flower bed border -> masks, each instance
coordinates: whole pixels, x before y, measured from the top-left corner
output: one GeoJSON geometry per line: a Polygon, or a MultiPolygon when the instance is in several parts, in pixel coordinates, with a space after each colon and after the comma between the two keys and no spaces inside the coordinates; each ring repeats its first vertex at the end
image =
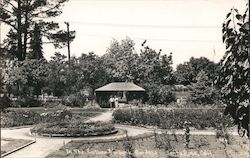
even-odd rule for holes
{"type": "Polygon", "coordinates": [[[37,135],[45,137],[84,137],[99,136],[104,136],[108,135],[115,134],[118,132],[118,129],[114,129],[110,131],[98,132],[96,132],[82,135],[78,134],[77,135],[61,134],[53,134],[43,133],[39,134],[34,132],[31,132],[31,135],[37,135]]]}

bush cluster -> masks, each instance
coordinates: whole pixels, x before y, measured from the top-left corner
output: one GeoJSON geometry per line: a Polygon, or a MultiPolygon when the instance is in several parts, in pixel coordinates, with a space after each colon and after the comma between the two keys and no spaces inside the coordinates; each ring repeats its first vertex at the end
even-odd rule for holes
{"type": "Polygon", "coordinates": [[[65,96],[62,100],[62,104],[67,106],[74,107],[83,107],[85,105],[86,101],[86,97],[82,96],[81,95],[77,93],[78,94],[72,94],[68,96],[65,96]]]}
{"type": "Polygon", "coordinates": [[[70,111],[66,110],[58,110],[53,112],[41,113],[41,114],[37,112],[29,110],[30,111],[22,110],[11,110],[9,111],[1,114],[1,127],[12,127],[19,126],[32,125],[37,124],[43,122],[53,122],[72,118],[72,114],[70,111]]]}
{"type": "Polygon", "coordinates": [[[174,128],[176,129],[180,129],[184,128],[184,122],[186,121],[191,122],[191,127],[193,127],[197,129],[202,129],[211,127],[215,128],[221,124],[225,124],[227,126],[232,128],[233,124],[229,118],[222,116],[223,109],[177,109],[155,108],[146,109],[140,108],[134,108],[132,109],[118,109],[113,113],[114,121],[117,123],[127,124],[134,125],[139,125],[158,126],[159,128],[168,129],[174,128]]]}
{"type": "Polygon", "coordinates": [[[40,116],[40,122],[53,122],[65,120],[70,120],[72,118],[72,114],[69,110],[63,109],[64,110],[59,110],[52,112],[41,113],[40,116]]]}
{"type": "Polygon", "coordinates": [[[36,126],[32,129],[31,130],[32,133],[36,133],[40,135],[43,134],[60,134],[66,136],[89,136],[94,134],[99,135],[105,135],[105,132],[109,132],[115,129],[113,125],[114,124],[109,123],[99,122],[93,122],[85,123],[84,121],[80,120],[76,120],[72,121],[56,121],[58,122],[40,124],[36,126]]]}
{"type": "Polygon", "coordinates": [[[42,102],[33,97],[29,96],[26,96],[22,98],[16,98],[18,99],[12,102],[12,107],[39,107],[43,105],[42,102]]]}
{"type": "Polygon", "coordinates": [[[175,93],[173,93],[170,86],[162,85],[150,84],[146,84],[142,86],[146,89],[146,96],[144,102],[148,102],[147,103],[152,105],[163,104],[167,105],[168,104],[176,101],[176,98],[175,93]]]}
{"type": "Polygon", "coordinates": [[[40,114],[32,111],[8,111],[10,112],[2,113],[1,116],[1,127],[9,127],[20,126],[31,125],[36,124],[40,122],[40,114]]]}
{"type": "Polygon", "coordinates": [[[187,103],[188,102],[196,104],[201,104],[199,105],[206,104],[214,104],[219,103],[219,99],[220,93],[219,95],[219,90],[212,87],[208,87],[198,88],[194,86],[191,89],[190,94],[187,99],[187,103]]]}
{"type": "Polygon", "coordinates": [[[11,101],[8,96],[4,95],[5,96],[0,96],[0,111],[5,111],[6,108],[10,107],[11,103],[11,101]]]}

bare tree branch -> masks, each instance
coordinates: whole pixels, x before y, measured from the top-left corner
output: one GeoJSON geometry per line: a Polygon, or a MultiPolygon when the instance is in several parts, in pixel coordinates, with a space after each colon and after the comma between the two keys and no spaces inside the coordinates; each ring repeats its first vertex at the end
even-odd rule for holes
{"type": "Polygon", "coordinates": [[[9,0],[8,1],[4,1],[11,5],[14,9],[16,9],[18,8],[11,3],[10,2],[9,0]]]}
{"type": "Polygon", "coordinates": [[[12,27],[16,30],[17,30],[17,27],[15,25],[11,24],[12,23],[3,19],[0,19],[1,22],[3,22],[8,25],[12,27]]]}

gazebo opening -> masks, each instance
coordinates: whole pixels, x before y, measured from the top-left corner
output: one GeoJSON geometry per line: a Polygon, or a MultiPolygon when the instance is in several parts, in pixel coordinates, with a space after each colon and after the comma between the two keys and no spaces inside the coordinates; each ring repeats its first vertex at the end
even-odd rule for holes
{"type": "Polygon", "coordinates": [[[129,82],[113,82],[99,88],[95,90],[96,100],[100,106],[105,107],[109,107],[109,100],[111,96],[114,96],[118,98],[118,102],[121,103],[128,103],[135,100],[138,101],[142,101],[145,95],[145,89],[133,83],[129,82]]]}

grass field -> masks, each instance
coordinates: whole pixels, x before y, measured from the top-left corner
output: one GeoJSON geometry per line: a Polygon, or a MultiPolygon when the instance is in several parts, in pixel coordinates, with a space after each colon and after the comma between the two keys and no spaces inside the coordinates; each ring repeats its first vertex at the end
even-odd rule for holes
{"type": "MultiPolygon", "coordinates": [[[[176,135],[176,138],[172,135],[160,135],[155,138],[159,139],[156,141],[154,136],[152,137],[138,140],[134,140],[130,142],[134,151],[134,156],[140,158],[149,158],[156,157],[160,158],[165,157],[187,157],[191,158],[196,157],[202,158],[213,157],[226,158],[226,154],[230,157],[237,158],[239,157],[244,158],[249,158],[249,141],[245,138],[241,138],[238,136],[231,136],[229,142],[226,146],[219,140],[214,136],[208,136],[210,135],[202,136],[196,135],[191,137],[190,141],[189,148],[185,147],[184,135],[176,135]]],[[[87,144],[81,141],[71,141],[70,143],[66,144],[66,146],[55,152],[47,156],[47,158],[57,158],[61,157],[70,158],[80,158],[85,157],[98,158],[102,157],[103,158],[109,157],[114,158],[122,158],[126,157],[124,146],[124,141],[111,142],[105,143],[93,143],[87,144]]]]}

